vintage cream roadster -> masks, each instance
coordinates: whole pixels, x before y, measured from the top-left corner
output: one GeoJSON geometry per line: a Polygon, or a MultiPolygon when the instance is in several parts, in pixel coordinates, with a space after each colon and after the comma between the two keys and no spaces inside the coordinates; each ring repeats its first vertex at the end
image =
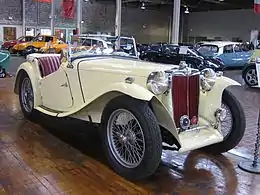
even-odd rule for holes
{"type": "Polygon", "coordinates": [[[36,110],[55,117],[71,117],[99,124],[105,153],[112,168],[119,174],[128,179],[134,180],[146,178],[155,172],[161,160],[162,148],[183,152],[201,148],[209,152],[217,154],[225,152],[235,147],[243,136],[245,129],[245,118],[243,110],[237,99],[226,87],[239,85],[238,83],[210,69],[206,69],[201,72],[190,68],[183,62],[179,65],[165,65],[147,62],[139,60],[134,39],[123,37],[104,37],[113,43],[113,47],[104,49],[97,47],[82,51],[73,51],[69,49],[61,54],[32,54],[27,57],[27,62],[22,63],[17,71],[14,92],[19,95],[21,109],[26,118],[30,118],[34,116],[36,110]]]}

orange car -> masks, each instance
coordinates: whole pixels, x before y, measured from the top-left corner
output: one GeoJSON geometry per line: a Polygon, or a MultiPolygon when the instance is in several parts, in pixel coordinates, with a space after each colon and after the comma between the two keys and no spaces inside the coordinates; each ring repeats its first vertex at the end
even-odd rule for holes
{"type": "Polygon", "coordinates": [[[43,35],[39,35],[35,37],[32,41],[18,44],[13,47],[13,48],[16,52],[21,53],[25,50],[29,48],[32,48],[39,49],[43,47],[48,43],[49,43],[53,44],[57,42],[57,37],[55,36],[43,35]]]}
{"type": "Polygon", "coordinates": [[[40,48],[39,52],[44,53],[61,53],[62,50],[68,48],[68,44],[65,43],[61,40],[57,40],[56,42],[52,44],[53,43],[46,43],[45,46],[40,48]]]}

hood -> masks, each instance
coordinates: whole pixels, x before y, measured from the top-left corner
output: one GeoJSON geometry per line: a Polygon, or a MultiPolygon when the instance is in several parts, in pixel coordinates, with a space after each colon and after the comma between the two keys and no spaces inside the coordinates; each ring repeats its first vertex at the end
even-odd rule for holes
{"type": "Polygon", "coordinates": [[[156,71],[162,71],[170,69],[175,67],[179,67],[178,65],[174,65],[154,63],[143,61],[135,59],[129,59],[117,57],[97,57],[93,58],[85,58],[76,60],[72,63],[74,63],[78,64],[79,61],[79,70],[83,70],[98,71],[122,74],[136,76],[147,77],[151,72],[156,71]]]}

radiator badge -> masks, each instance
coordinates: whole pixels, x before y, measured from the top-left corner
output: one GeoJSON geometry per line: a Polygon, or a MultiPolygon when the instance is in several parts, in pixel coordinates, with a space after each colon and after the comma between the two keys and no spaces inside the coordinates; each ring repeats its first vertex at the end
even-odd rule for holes
{"type": "Polygon", "coordinates": [[[190,120],[188,116],[187,115],[183,115],[182,117],[181,115],[180,121],[180,125],[181,129],[185,131],[186,130],[190,127],[190,120]]]}

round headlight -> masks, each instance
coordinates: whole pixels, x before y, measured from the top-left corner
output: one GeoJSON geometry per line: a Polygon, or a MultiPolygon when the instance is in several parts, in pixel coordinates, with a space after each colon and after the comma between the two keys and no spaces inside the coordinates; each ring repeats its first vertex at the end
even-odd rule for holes
{"type": "Polygon", "coordinates": [[[149,90],[156,95],[158,95],[162,94],[168,90],[169,84],[167,74],[164,73],[166,72],[160,71],[158,72],[152,72],[148,77],[147,82],[147,86],[148,90],[149,90]]]}
{"type": "Polygon", "coordinates": [[[212,88],[215,84],[217,75],[216,75],[215,71],[210,68],[206,68],[201,71],[201,85],[202,89],[206,90],[207,91],[211,90],[212,88]]]}

